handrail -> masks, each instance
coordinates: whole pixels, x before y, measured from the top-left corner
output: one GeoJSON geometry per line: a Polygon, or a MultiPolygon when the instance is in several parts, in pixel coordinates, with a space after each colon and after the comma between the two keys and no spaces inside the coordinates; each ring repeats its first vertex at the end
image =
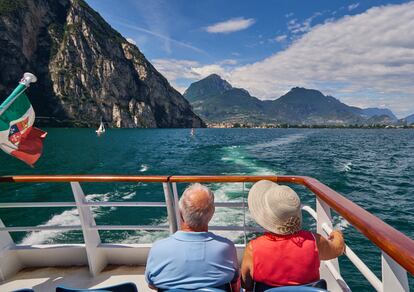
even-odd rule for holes
{"type": "Polygon", "coordinates": [[[303,184],[319,197],[322,200],[354,226],[360,232],[403,267],[411,274],[414,275],[414,240],[399,231],[395,229],[364,209],[325,185],[313,178],[306,177],[303,184]]]}
{"type": "Polygon", "coordinates": [[[146,176],[120,175],[26,175],[24,176],[4,176],[0,177],[0,182],[86,182],[168,182],[181,183],[202,182],[206,183],[229,182],[254,182],[265,179],[277,182],[302,184],[308,188],[333,209],[342,216],[352,225],[411,274],[414,275],[414,241],[407,236],[392,227],[351,201],[347,199],[332,189],[313,178],[304,176],[238,176],[234,175],[230,176],[146,176]]]}
{"type": "Polygon", "coordinates": [[[0,182],[28,183],[43,182],[95,182],[168,182],[169,176],[156,176],[158,175],[150,176],[121,175],[19,175],[15,176],[0,176],[0,182]]]}

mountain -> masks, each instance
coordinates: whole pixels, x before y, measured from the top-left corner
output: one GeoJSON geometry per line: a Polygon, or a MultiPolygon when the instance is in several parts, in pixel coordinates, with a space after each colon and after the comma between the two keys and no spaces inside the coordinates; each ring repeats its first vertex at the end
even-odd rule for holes
{"type": "Polygon", "coordinates": [[[366,108],[361,110],[360,114],[369,118],[376,116],[388,116],[393,121],[397,121],[398,119],[390,109],[384,108],[366,108]]]}
{"type": "Polygon", "coordinates": [[[201,80],[191,84],[184,94],[185,98],[190,101],[195,112],[199,114],[204,120],[211,122],[254,122],[268,120],[264,113],[263,102],[249,94],[246,90],[239,88],[234,88],[226,81],[216,74],[213,74],[201,80]]]}
{"type": "Polygon", "coordinates": [[[192,110],[190,105],[149,62],[136,46],[131,44],[113,28],[83,0],[24,0],[12,1],[0,0],[0,96],[6,98],[26,70],[38,76],[38,82],[30,87],[30,97],[38,116],[50,117],[52,121],[63,120],[70,125],[97,125],[101,119],[115,127],[197,127],[204,126],[203,122],[192,110]]]}
{"type": "Polygon", "coordinates": [[[353,108],[343,103],[331,96],[325,96],[318,90],[296,87],[291,89],[288,93],[273,101],[268,111],[268,115],[274,115],[278,120],[290,123],[300,124],[323,125],[331,125],[354,124],[359,123],[363,120],[360,116],[353,113],[353,108]]]}
{"type": "Polygon", "coordinates": [[[414,124],[414,114],[410,115],[404,118],[405,119],[402,119],[406,121],[408,125],[413,124],[414,124]]]}
{"type": "Polygon", "coordinates": [[[223,93],[228,90],[232,89],[232,86],[226,81],[222,79],[218,74],[212,74],[207,77],[199,81],[192,83],[189,88],[185,91],[184,96],[187,100],[191,102],[203,100],[212,96],[217,96],[223,93]]]}
{"type": "Polygon", "coordinates": [[[256,98],[251,96],[246,90],[238,88],[232,88],[220,94],[212,96],[203,100],[199,100],[192,102],[194,111],[200,115],[205,120],[211,122],[227,122],[238,123],[266,121],[266,120],[270,119],[264,115],[263,102],[256,98]]]}
{"type": "Polygon", "coordinates": [[[291,89],[288,93],[275,100],[262,101],[250,95],[246,90],[238,88],[234,88],[226,81],[214,74],[192,84],[186,91],[184,95],[191,103],[195,112],[208,122],[259,123],[282,123],[316,125],[331,125],[360,124],[367,120],[358,113],[361,109],[349,106],[343,103],[331,96],[325,96],[320,91],[296,87],[291,89]]]}

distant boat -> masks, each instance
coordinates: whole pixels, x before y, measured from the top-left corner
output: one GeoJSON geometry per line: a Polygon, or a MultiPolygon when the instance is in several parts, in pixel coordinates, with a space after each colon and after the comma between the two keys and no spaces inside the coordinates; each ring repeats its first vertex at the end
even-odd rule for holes
{"type": "Polygon", "coordinates": [[[195,130],[196,129],[192,128],[190,133],[192,137],[193,136],[195,135],[195,130]]]}
{"type": "Polygon", "coordinates": [[[99,136],[105,133],[106,129],[105,131],[105,127],[103,122],[102,120],[99,127],[96,131],[97,135],[99,136]]]}

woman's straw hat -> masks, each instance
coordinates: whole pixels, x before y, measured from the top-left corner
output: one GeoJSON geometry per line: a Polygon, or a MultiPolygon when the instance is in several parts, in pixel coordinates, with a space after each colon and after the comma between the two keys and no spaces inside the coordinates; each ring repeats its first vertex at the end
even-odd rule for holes
{"type": "Polygon", "coordinates": [[[276,234],[283,235],[292,234],[300,230],[302,225],[301,204],[300,199],[294,190],[287,186],[283,185],[279,185],[270,181],[262,180],[253,185],[249,192],[248,199],[248,204],[251,215],[258,224],[268,231],[276,234]]]}

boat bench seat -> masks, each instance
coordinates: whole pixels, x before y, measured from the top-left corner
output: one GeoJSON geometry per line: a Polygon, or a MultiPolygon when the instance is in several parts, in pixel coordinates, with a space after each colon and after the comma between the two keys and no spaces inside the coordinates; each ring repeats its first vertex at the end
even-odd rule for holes
{"type": "Polygon", "coordinates": [[[307,291],[311,292],[312,291],[318,292],[319,291],[327,291],[327,284],[326,280],[322,279],[319,280],[308,284],[303,285],[293,286],[273,287],[259,282],[255,282],[255,286],[254,291],[257,292],[264,292],[264,291],[268,292],[272,291],[276,292],[291,291],[303,291],[303,292],[307,291]]]}
{"type": "Polygon", "coordinates": [[[133,283],[127,282],[128,283],[124,283],[106,287],[99,288],[85,289],[76,289],[59,286],[56,288],[56,292],[95,292],[93,291],[100,292],[138,292],[137,286],[133,283]]]}

